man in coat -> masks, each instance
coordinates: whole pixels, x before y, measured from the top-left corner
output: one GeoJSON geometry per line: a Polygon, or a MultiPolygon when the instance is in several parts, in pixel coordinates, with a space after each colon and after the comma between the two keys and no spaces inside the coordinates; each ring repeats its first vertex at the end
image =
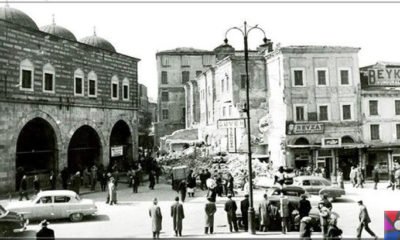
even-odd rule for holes
{"type": "Polygon", "coordinates": [[[55,238],[54,231],[51,229],[47,227],[49,223],[47,220],[43,220],[41,223],[41,227],[42,227],[36,234],[36,239],[39,240],[54,240],[55,238]]]}
{"type": "Polygon", "coordinates": [[[152,222],[152,226],[153,238],[159,238],[160,232],[162,228],[162,216],[160,207],[156,204],[158,204],[158,202],[157,198],[154,198],[153,202],[153,206],[149,209],[149,214],[151,218],[152,222]]]}
{"type": "Polygon", "coordinates": [[[371,222],[367,209],[363,204],[363,201],[362,200],[358,201],[358,203],[359,207],[360,205],[359,220],[360,222],[358,227],[357,228],[357,238],[361,240],[361,236],[363,228],[373,237],[376,239],[378,238],[373,231],[369,228],[368,224],[371,222]]]}
{"type": "Polygon", "coordinates": [[[289,227],[290,221],[290,216],[289,201],[288,197],[283,195],[283,192],[281,192],[280,201],[280,212],[282,228],[282,233],[285,234],[290,230],[290,225],[289,227]]]}
{"type": "Polygon", "coordinates": [[[212,234],[214,229],[214,215],[217,209],[216,210],[216,205],[214,201],[210,196],[208,199],[208,201],[205,206],[205,234],[208,234],[208,230],[210,230],[210,234],[212,234]]]}
{"type": "Polygon", "coordinates": [[[245,231],[248,231],[248,218],[249,200],[249,194],[245,194],[245,199],[241,201],[241,203],[240,205],[242,217],[244,228],[245,231]]]}
{"type": "Polygon", "coordinates": [[[379,177],[379,167],[377,164],[374,168],[373,172],[372,170],[372,175],[374,182],[374,189],[377,190],[377,186],[380,180],[379,177]]]}
{"type": "Polygon", "coordinates": [[[182,180],[179,184],[178,187],[178,191],[180,194],[182,201],[183,202],[184,202],[186,197],[187,187],[186,180],[182,180]]]}
{"type": "Polygon", "coordinates": [[[264,194],[264,198],[260,204],[259,205],[259,209],[260,227],[260,231],[267,231],[270,223],[269,218],[269,208],[270,202],[269,202],[267,194],[264,194]]]}
{"type": "Polygon", "coordinates": [[[78,195],[80,191],[81,181],[80,173],[79,171],[73,176],[72,177],[71,182],[71,186],[72,190],[76,192],[78,195]]]}
{"type": "Polygon", "coordinates": [[[117,204],[117,195],[115,183],[115,179],[112,177],[111,177],[108,184],[108,195],[106,203],[109,203],[110,205],[117,204]]]}
{"type": "Polygon", "coordinates": [[[26,175],[23,175],[21,180],[19,189],[20,191],[20,196],[19,201],[22,201],[23,197],[25,197],[27,201],[28,200],[29,200],[27,192],[27,184],[26,175]]]}
{"type": "Polygon", "coordinates": [[[232,232],[233,231],[232,226],[232,224],[235,231],[236,232],[238,232],[238,228],[236,214],[237,206],[235,201],[233,200],[232,199],[232,195],[230,194],[228,194],[228,200],[225,204],[224,210],[225,210],[227,214],[227,218],[230,232],[232,232]]]}
{"type": "Polygon", "coordinates": [[[300,221],[303,217],[308,216],[311,209],[312,208],[309,200],[307,200],[307,195],[304,194],[300,197],[302,198],[299,202],[299,213],[300,221]]]}
{"type": "Polygon", "coordinates": [[[179,236],[178,235],[182,237],[182,221],[184,218],[184,211],[183,206],[180,202],[179,204],[179,197],[177,197],[175,198],[175,202],[171,207],[171,216],[173,219],[173,227],[175,232],[175,236],[179,236]]]}

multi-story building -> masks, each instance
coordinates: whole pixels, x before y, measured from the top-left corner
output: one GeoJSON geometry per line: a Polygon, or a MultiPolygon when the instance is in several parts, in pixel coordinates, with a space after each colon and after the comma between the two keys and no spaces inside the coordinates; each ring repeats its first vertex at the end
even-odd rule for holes
{"type": "Polygon", "coordinates": [[[50,170],[56,172],[67,166],[72,173],[94,164],[99,166],[117,163],[122,168],[128,165],[137,158],[137,64],[139,59],[118,53],[110,42],[95,35],[77,41],[74,35],[66,29],[54,23],[39,29],[33,20],[23,12],[6,6],[0,10],[0,83],[0,192],[12,191],[18,188],[18,178],[23,172],[27,174],[30,182],[33,174],[38,174],[45,188],[50,170]]]}
{"type": "Polygon", "coordinates": [[[348,177],[351,166],[361,163],[365,155],[362,150],[361,118],[360,79],[358,64],[358,54],[359,48],[347,47],[315,46],[291,46],[279,48],[266,55],[269,85],[268,91],[269,113],[269,129],[266,133],[268,140],[271,161],[277,166],[305,167],[307,166],[324,168],[327,177],[335,174],[339,168],[344,172],[344,176],[348,177]]]}
{"type": "Polygon", "coordinates": [[[386,177],[388,172],[393,170],[400,162],[400,63],[382,62],[376,64],[360,68],[361,78],[361,102],[363,124],[362,129],[364,142],[367,143],[365,168],[367,176],[371,176],[371,173],[375,166],[378,166],[382,175],[386,177]]]}
{"type": "Polygon", "coordinates": [[[194,81],[196,76],[215,63],[215,57],[213,51],[200,50],[191,48],[177,48],[172,50],[161,51],[156,54],[158,77],[158,121],[156,126],[157,132],[156,141],[159,142],[159,138],[171,134],[177,130],[189,127],[198,121],[198,114],[191,104],[187,102],[185,97],[188,91],[197,92],[193,88],[197,85],[194,81]],[[192,117],[193,114],[197,117],[192,117]],[[191,117],[186,118],[187,115],[191,117]]]}

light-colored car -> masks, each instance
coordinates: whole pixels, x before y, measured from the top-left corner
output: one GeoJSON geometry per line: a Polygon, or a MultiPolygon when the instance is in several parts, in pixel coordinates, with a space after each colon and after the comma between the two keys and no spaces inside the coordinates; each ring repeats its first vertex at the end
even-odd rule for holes
{"type": "Polygon", "coordinates": [[[27,219],[57,219],[68,218],[72,221],[81,221],[85,215],[94,215],[97,211],[97,207],[91,199],[81,199],[80,196],[73,191],[65,190],[52,190],[50,191],[42,191],[33,199],[29,201],[25,201],[11,202],[6,208],[7,210],[15,212],[22,215],[27,219]]]}
{"type": "Polygon", "coordinates": [[[335,199],[345,195],[345,190],[341,188],[334,186],[332,186],[331,182],[326,179],[322,177],[314,176],[300,176],[294,178],[294,182],[293,185],[302,187],[309,193],[315,195],[321,195],[326,194],[328,198],[330,201],[334,201],[335,199]]]}

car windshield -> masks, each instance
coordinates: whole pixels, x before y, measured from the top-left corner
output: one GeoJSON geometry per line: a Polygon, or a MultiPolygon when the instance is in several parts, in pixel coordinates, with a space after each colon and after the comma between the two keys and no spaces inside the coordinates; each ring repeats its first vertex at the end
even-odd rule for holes
{"type": "MultiPolygon", "coordinates": [[[[283,194],[286,196],[295,196],[297,197],[304,193],[305,192],[301,190],[291,189],[283,189],[283,194]]],[[[280,195],[281,191],[280,189],[276,189],[272,188],[267,190],[267,195],[269,196],[276,195],[280,195]]]]}

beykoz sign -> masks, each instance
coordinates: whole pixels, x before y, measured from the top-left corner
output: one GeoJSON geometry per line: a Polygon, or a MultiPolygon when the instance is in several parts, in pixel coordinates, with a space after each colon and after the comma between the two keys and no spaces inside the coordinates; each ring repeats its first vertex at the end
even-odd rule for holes
{"type": "Polygon", "coordinates": [[[387,68],[383,69],[368,69],[368,85],[385,86],[400,86],[400,68],[387,68]]]}
{"type": "Polygon", "coordinates": [[[322,123],[298,123],[288,122],[287,125],[287,135],[291,135],[308,134],[319,134],[324,133],[324,124],[322,123]]]}

